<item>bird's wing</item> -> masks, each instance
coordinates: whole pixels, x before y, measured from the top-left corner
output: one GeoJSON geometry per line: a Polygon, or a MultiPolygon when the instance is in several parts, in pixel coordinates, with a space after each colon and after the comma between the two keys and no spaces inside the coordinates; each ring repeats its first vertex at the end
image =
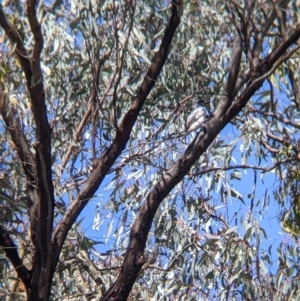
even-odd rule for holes
{"type": "Polygon", "coordinates": [[[188,117],[186,125],[186,127],[188,130],[191,126],[193,124],[203,117],[204,115],[205,117],[205,110],[202,109],[204,108],[198,108],[192,112],[188,117]]]}
{"type": "Polygon", "coordinates": [[[186,128],[189,129],[190,127],[196,120],[197,115],[195,111],[191,113],[188,117],[186,125],[186,128]]]}

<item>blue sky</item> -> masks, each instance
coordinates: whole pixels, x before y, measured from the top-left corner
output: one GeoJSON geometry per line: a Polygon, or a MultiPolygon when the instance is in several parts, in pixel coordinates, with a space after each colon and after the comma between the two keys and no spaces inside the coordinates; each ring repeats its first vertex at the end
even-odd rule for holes
{"type": "MultiPolygon", "coordinates": [[[[263,239],[259,248],[268,251],[269,246],[272,245],[272,257],[273,265],[270,269],[274,273],[278,267],[277,260],[276,249],[280,242],[285,238],[286,234],[281,231],[279,221],[278,223],[279,209],[274,200],[272,190],[276,184],[276,178],[273,172],[267,173],[261,177],[261,171],[257,171],[257,181],[255,190],[254,205],[251,213],[259,222],[260,227],[264,229],[269,239],[263,239]],[[266,210],[262,206],[263,202],[267,202],[268,199],[271,202],[266,207],[268,212],[262,219],[261,211],[266,210]]],[[[119,214],[109,216],[105,213],[101,216],[101,220],[105,219],[98,231],[93,229],[93,220],[96,215],[96,209],[98,204],[100,211],[105,212],[103,206],[109,201],[109,197],[111,190],[106,191],[106,188],[114,176],[110,175],[105,178],[98,192],[98,197],[94,197],[88,204],[81,214],[78,220],[83,218],[82,225],[86,236],[95,240],[106,244],[99,244],[96,248],[99,252],[104,253],[108,251],[113,247],[116,238],[114,235],[109,239],[105,236],[109,222],[116,217],[113,228],[117,226],[119,214]]],[[[242,219],[246,219],[250,212],[251,195],[253,192],[254,171],[250,169],[245,170],[239,169],[242,174],[242,181],[235,180],[231,181],[232,185],[242,196],[245,204],[233,197],[227,200],[224,208],[220,209],[228,218],[231,226],[235,226],[234,217],[234,212],[238,212],[239,220],[237,232],[241,236],[245,235],[247,228],[247,222],[244,223],[244,227],[241,227],[242,219]]],[[[234,156],[236,160],[236,164],[242,164],[241,159],[241,154],[238,148],[234,152],[234,156]]],[[[223,131],[222,136],[231,133],[231,125],[228,125],[223,131]]],[[[249,159],[248,164],[256,165],[254,157],[249,159]]],[[[219,198],[219,194],[216,193],[214,197],[219,198]]]]}

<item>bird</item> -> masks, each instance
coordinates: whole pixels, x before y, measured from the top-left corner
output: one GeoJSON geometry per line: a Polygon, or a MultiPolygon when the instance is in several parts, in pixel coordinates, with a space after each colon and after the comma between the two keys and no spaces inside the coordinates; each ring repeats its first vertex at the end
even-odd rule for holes
{"type": "Polygon", "coordinates": [[[190,114],[187,119],[186,126],[186,134],[188,134],[202,127],[206,118],[206,109],[200,104],[203,102],[199,101],[195,104],[196,106],[196,107],[190,114]]]}

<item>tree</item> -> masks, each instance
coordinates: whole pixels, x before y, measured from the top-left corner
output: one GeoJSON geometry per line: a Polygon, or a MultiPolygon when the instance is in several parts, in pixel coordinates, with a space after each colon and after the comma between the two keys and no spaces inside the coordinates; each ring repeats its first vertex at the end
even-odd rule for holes
{"type": "Polygon", "coordinates": [[[298,284],[299,271],[297,245],[292,240],[278,244],[279,266],[271,266],[272,251],[261,244],[268,231],[260,225],[259,219],[268,216],[268,207],[278,204],[278,223],[297,240],[299,232],[298,205],[300,93],[298,81],[300,22],[296,1],[201,1],[144,2],[131,0],[117,1],[40,1],[28,0],[26,4],[7,0],[0,9],[0,24],[2,29],[0,107],[3,124],[1,131],[0,246],[7,259],[1,257],[2,280],[1,295],[9,300],[120,300],[125,300],[131,295],[136,300],[160,299],[169,300],[267,300],[276,297],[280,300],[296,300],[299,291],[298,284]],[[98,204],[94,228],[107,226],[107,237],[116,239],[105,256],[94,246],[99,242],[88,239],[80,229],[79,215],[93,198],[99,198],[106,185],[106,195],[98,204]],[[184,135],[184,122],[198,98],[210,113],[202,129],[188,136],[184,135]],[[263,198],[258,194],[259,176],[266,179],[272,170],[276,176],[271,192],[264,186],[263,198]],[[247,178],[246,171],[253,171],[253,184],[240,193],[237,182],[247,178]],[[233,199],[247,211],[231,205],[233,199]]]}

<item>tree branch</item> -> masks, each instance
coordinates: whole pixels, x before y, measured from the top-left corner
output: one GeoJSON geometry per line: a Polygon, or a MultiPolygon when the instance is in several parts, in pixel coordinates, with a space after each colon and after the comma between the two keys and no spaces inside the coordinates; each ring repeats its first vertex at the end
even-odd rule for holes
{"type": "Polygon", "coordinates": [[[18,156],[20,160],[24,170],[26,177],[27,204],[29,212],[30,219],[31,237],[32,242],[35,246],[36,241],[37,221],[38,212],[37,211],[37,205],[39,201],[39,195],[37,187],[37,176],[36,163],[28,145],[26,138],[20,126],[18,118],[16,114],[16,110],[10,105],[8,96],[1,91],[0,92],[0,112],[3,119],[10,134],[16,150],[18,156]]]}
{"type": "MultiPolygon", "coordinates": [[[[258,77],[249,82],[250,87],[248,86],[244,92],[239,98],[242,99],[247,99],[248,95],[253,95],[253,88],[256,92],[258,86],[259,88],[263,81],[269,76],[278,68],[280,64],[290,58],[293,53],[298,50],[300,46],[297,46],[285,55],[281,57],[287,50],[290,46],[296,43],[299,38],[300,32],[300,24],[298,24],[293,32],[287,40],[282,42],[264,59],[259,62],[255,70],[258,77]]],[[[237,95],[238,92],[246,82],[250,80],[250,69],[245,74],[241,75],[236,83],[234,95],[237,95]]]]}
{"type": "Polygon", "coordinates": [[[291,84],[292,89],[294,94],[294,98],[293,100],[296,105],[297,108],[300,112],[300,91],[299,82],[296,78],[294,72],[293,72],[291,67],[291,63],[289,62],[287,67],[286,67],[289,80],[291,84]]]}
{"type": "Polygon", "coordinates": [[[279,151],[279,149],[273,148],[265,141],[262,139],[259,141],[270,153],[277,154],[279,151]]]}
{"type": "MultiPolygon", "coordinates": [[[[272,10],[263,27],[260,31],[259,34],[254,37],[254,43],[252,51],[252,56],[257,59],[261,50],[263,42],[263,40],[267,34],[276,17],[276,12],[273,10],[272,10]]],[[[291,1],[289,0],[284,0],[278,5],[283,9],[285,9],[288,4],[291,1]]]]}
{"type": "MultiPolygon", "coordinates": [[[[251,51],[251,55],[255,63],[254,65],[256,73],[259,66],[256,70],[256,66],[259,62],[259,53],[260,53],[263,41],[269,29],[274,21],[276,17],[276,13],[274,11],[270,14],[269,18],[266,21],[263,27],[258,34],[254,37],[254,43],[253,47],[251,51]]],[[[249,70],[239,76],[235,87],[235,90],[234,97],[236,94],[245,83],[250,79],[253,72],[250,67],[250,69],[249,70]]],[[[280,5],[283,9],[286,7],[290,0],[283,0],[280,5]]]]}
{"type": "Polygon", "coordinates": [[[176,263],[187,249],[193,246],[195,246],[197,245],[193,243],[189,243],[189,244],[183,247],[178,253],[174,255],[174,257],[170,263],[168,267],[164,268],[158,267],[160,266],[155,266],[151,264],[145,266],[145,270],[147,268],[151,268],[156,269],[163,272],[167,272],[166,273],[170,271],[174,268],[174,266],[176,263]]]}
{"type": "Polygon", "coordinates": [[[30,81],[31,75],[30,57],[29,56],[17,31],[10,21],[7,18],[3,10],[3,8],[1,4],[0,6],[0,25],[4,30],[10,41],[13,46],[15,46],[15,52],[19,60],[26,77],[27,81],[30,81]]]}
{"type": "Polygon", "coordinates": [[[232,104],[227,110],[227,103],[220,102],[210,118],[206,121],[205,126],[196,137],[180,159],[166,172],[162,176],[146,197],[145,201],[141,207],[139,213],[132,226],[130,234],[130,239],[121,271],[116,281],[109,290],[102,300],[105,301],[111,298],[118,301],[126,300],[137,275],[145,261],[143,253],[154,216],[160,204],[163,200],[170,192],[183,178],[188,172],[193,164],[205,151],[211,143],[224,127],[239,113],[262,84],[263,80],[268,76],[274,64],[285,52],[291,45],[297,41],[300,35],[300,25],[298,25],[295,31],[287,41],[283,42],[264,60],[259,66],[258,70],[260,71],[261,77],[256,81],[252,81],[241,95],[232,104]]]}
{"type": "Polygon", "coordinates": [[[19,158],[23,166],[26,175],[34,182],[36,178],[36,167],[34,158],[31,152],[29,147],[25,136],[21,128],[16,112],[15,108],[10,105],[8,96],[0,90],[0,112],[2,117],[11,136],[12,140],[14,144],[19,158]]]}
{"type": "Polygon", "coordinates": [[[32,55],[32,72],[33,78],[31,78],[32,84],[31,82],[32,86],[40,80],[42,81],[42,73],[40,65],[40,57],[43,47],[43,38],[41,30],[41,27],[37,19],[36,14],[36,7],[38,6],[38,2],[35,0],[28,0],[27,3],[27,10],[28,18],[31,30],[35,41],[33,50],[32,55]]]}
{"type": "Polygon", "coordinates": [[[225,90],[228,98],[231,98],[233,94],[237,79],[239,71],[241,59],[242,51],[242,46],[241,39],[239,35],[237,35],[235,39],[233,44],[232,55],[230,63],[230,66],[229,73],[225,90]]]}
{"type": "MultiPolygon", "coordinates": [[[[106,61],[109,57],[112,51],[110,48],[102,58],[97,60],[95,63],[95,72],[94,83],[92,86],[91,92],[87,102],[87,106],[88,106],[87,110],[79,124],[77,128],[76,128],[74,140],[76,142],[78,142],[79,138],[86,123],[92,112],[92,108],[93,104],[98,96],[97,89],[99,85],[100,72],[102,67],[106,61]]],[[[71,155],[73,150],[74,145],[70,145],[65,156],[62,161],[61,167],[61,171],[63,171],[66,166],[71,155]]],[[[104,93],[105,97],[108,92],[104,93]]]]}
{"type": "Polygon", "coordinates": [[[51,258],[51,252],[50,245],[53,223],[54,197],[54,191],[52,179],[51,146],[51,132],[48,120],[46,107],[42,73],[40,63],[40,55],[43,48],[43,38],[40,25],[36,16],[36,8],[38,4],[35,0],[27,0],[27,13],[31,30],[33,34],[35,43],[33,48],[32,57],[29,57],[21,40],[15,28],[7,19],[1,7],[0,8],[0,23],[13,45],[16,45],[16,53],[24,72],[30,97],[32,110],[36,126],[36,137],[38,148],[36,154],[36,162],[37,180],[38,192],[30,199],[36,202],[33,204],[29,204],[34,212],[35,218],[31,220],[35,229],[33,235],[35,247],[36,246],[33,267],[33,282],[39,285],[29,291],[29,300],[39,300],[42,290],[46,296],[50,291],[50,282],[47,273],[47,268],[50,264],[51,258]],[[38,219],[36,214],[38,211],[38,219]]]}
{"type": "MultiPolygon", "coordinates": [[[[145,77],[131,106],[118,127],[115,138],[110,146],[101,156],[98,160],[97,166],[94,170],[84,186],[81,190],[77,199],[72,204],[61,221],[56,227],[53,238],[53,243],[55,247],[53,254],[52,272],[53,274],[57,263],[62,246],[69,230],[74,222],[89,200],[93,196],[112,166],[123,150],[125,148],[128,141],[133,127],[142,107],[147,97],[154,86],[159,75],[166,61],[174,34],[180,22],[180,14],[178,10],[178,3],[174,1],[172,5],[172,13],[159,49],[155,55],[145,77]]],[[[125,289],[123,296],[128,295],[135,280],[131,277],[129,277],[130,282],[126,281],[128,285],[125,289]]],[[[139,268],[143,265],[140,261],[138,270],[136,272],[135,277],[137,276],[139,268]]]]}
{"type": "Polygon", "coordinates": [[[300,159],[297,157],[290,157],[292,158],[288,158],[278,161],[273,165],[269,167],[262,167],[254,165],[246,165],[248,164],[236,165],[232,166],[220,167],[206,168],[197,173],[193,173],[192,176],[197,176],[205,174],[210,172],[217,171],[225,171],[239,169],[250,169],[263,171],[261,172],[264,173],[268,172],[285,163],[289,163],[295,161],[299,161],[300,163],[300,159]]]}
{"type": "Polygon", "coordinates": [[[21,279],[25,286],[27,294],[30,287],[31,281],[31,271],[26,268],[23,263],[18,254],[17,247],[14,243],[9,234],[7,230],[5,230],[0,224],[0,245],[1,249],[5,252],[6,257],[9,259],[13,266],[19,278],[21,279]]]}
{"type": "MultiPolygon", "coordinates": [[[[296,43],[299,38],[300,30],[300,24],[298,24],[295,29],[293,33],[291,34],[287,40],[283,41],[264,59],[262,61],[259,65],[259,67],[263,67],[261,71],[264,73],[270,70],[271,68],[274,64],[287,50],[290,46],[296,43]]],[[[299,50],[299,46],[298,46],[288,54],[285,57],[287,58],[291,56],[298,48],[299,50]]]]}
{"type": "Polygon", "coordinates": [[[257,113],[262,115],[266,117],[271,117],[287,125],[293,126],[294,127],[298,129],[300,129],[300,125],[297,123],[292,122],[290,119],[287,119],[281,116],[279,116],[273,112],[266,112],[256,109],[252,107],[248,109],[250,110],[249,111],[253,113],[257,113]]]}
{"type": "Polygon", "coordinates": [[[43,77],[40,62],[40,57],[43,47],[43,38],[41,30],[41,26],[38,21],[36,15],[36,9],[39,3],[35,0],[27,0],[27,13],[30,26],[35,41],[32,54],[31,69],[31,74],[26,76],[32,106],[32,110],[36,125],[36,141],[35,146],[39,193],[38,219],[37,224],[37,234],[38,240],[36,244],[36,248],[33,267],[33,283],[39,284],[37,288],[30,290],[29,300],[39,299],[49,295],[52,275],[50,277],[50,268],[52,259],[51,244],[52,229],[53,225],[54,201],[54,190],[52,178],[51,145],[51,130],[48,120],[45,96],[43,82],[43,77]]]}
{"type": "Polygon", "coordinates": [[[77,258],[81,263],[83,267],[88,273],[93,280],[94,280],[97,285],[97,290],[100,291],[101,291],[101,295],[104,295],[105,293],[105,283],[102,278],[101,275],[101,269],[97,268],[93,262],[94,261],[90,260],[86,251],[82,250],[77,256],[77,258]]]}
{"type": "MultiPolygon", "coordinates": [[[[24,72],[31,100],[32,110],[36,125],[36,139],[41,146],[42,158],[43,162],[39,161],[42,164],[34,164],[31,166],[36,166],[36,177],[38,189],[32,189],[33,179],[29,179],[29,199],[28,203],[31,213],[32,238],[35,240],[37,238],[36,233],[39,229],[41,237],[38,242],[46,248],[39,253],[47,254],[49,252],[45,246],[49,243],[45,241],[51,239],[51,232],[53,219],[54,197],[54,192],[52,179],[51,158],[51,132],[47,116],[44,91],[42,74],[40,64],[40,56],[43,45],[43,39],[40,25],[37,20],[36,15],[36,9],[37,3],[33,0],[27,1],[27,12],[31,29],[34,36],[35,42],[32,57],[28,55],[21,39],[18,33],[14,27],[6,17],[0,5],[0,24],[9,38],[12,44],[16,46],[16,53],[24,72]],[[37,218],[37,209],[39,205],[41,215],[37,218]],[[51,204],[48,204],[48,200],[51,200],[51,204]],[[45,175],[47,180],[43,181],[45,175]]],[[[39,262],[33,267],[41,266],[41,262],[39,262]]],[[[39,256],[35,256],[36,261],[40,260],[39,256]]],[[[32,242],[37,246],[37,240],[32,242]]]]}

